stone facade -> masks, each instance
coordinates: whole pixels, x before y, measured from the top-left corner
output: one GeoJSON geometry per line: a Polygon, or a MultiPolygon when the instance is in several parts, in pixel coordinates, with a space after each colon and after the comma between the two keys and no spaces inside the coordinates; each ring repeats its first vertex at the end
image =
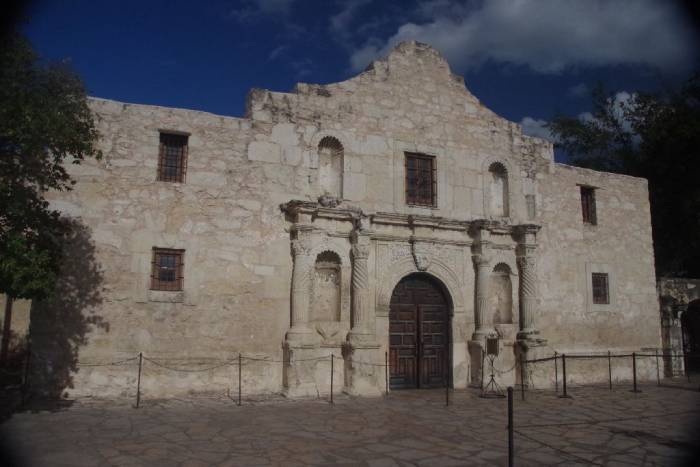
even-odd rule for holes
{"type": "MultiPolygon", "coordinates": [[[[298,84],[292,93],[252,90],[245,118],[224,117],[201,112],[92,99],[91,106],[97,116],[104,159],[70,167],[77,184],[73,192],[52,194],[53,205],[86,225],[100,294],[89,305],[92,326],[75,349],[79,362],[106,362],[143,355],[172,367],[194,368],[244,355],[243,385],[246,393],[284,392],[291,396],[317,395],[330,391],[329,354],[334,354],[334,390],[366,395],[380,394],[385,384],[384,360],[389,348],[391,298],[395,286],[405,276],[419,272],[439,282],[449,301],[449,383],[456,388],[479,384],[486,337],[499,335],[499,379],[508,385],[518,381],[517,356],[530,358],[558,352],[629,351],[661,346],[646,180],[555,164],[551,143],[523,135],[520,126],[490,112],[467,90],[461,77],[452,74],[446,61],[431,47],[408,41],[353,79],[329,85],[298,84]],[[406,204],[405,153],[419,153],[434,157],[435,204],[429,207],[406,204]],[[157,181],[160,130],[189,135],[185,183],[157,181]],[[184,249],[183,291],[175,292],[149,290],[153,247],[184,249]],[[580,185],[595,187],[597,225],[582,223],[580,185]],[[592,304],[592,273],[608,274],[609,305],[592,304]]],[[[209,371],[175,373],[146,361],[141,386],[150,396],[167,396],[192,391],[224,391],[235,386],[236,365],[209,371]]],[[[71,395],[134,394],[136,375],[132,367],[80,367],[71,372],[71,395]]],[[[607,374],[581,366],[571,378],[588,381],[607,378],[607,374]]],[[[552,383],[548,369],[530,374],[535,385],[552,383]]],[[[46,326],[32,339],[56,346],[46,326]]],[[[651,376],[651,369],[642,364],[641,374],[651,376]]]]}

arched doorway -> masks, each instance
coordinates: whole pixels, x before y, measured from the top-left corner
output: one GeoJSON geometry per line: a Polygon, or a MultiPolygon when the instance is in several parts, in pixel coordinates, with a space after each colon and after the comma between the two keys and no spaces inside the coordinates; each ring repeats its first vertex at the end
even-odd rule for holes
{"type": "Polygon", "coordinates": [[[449,368],[449,342],[450,300],[441,283],[427,274],[416,273],[404,277],[396,286],[391,297],[389,319],[389,347],[390,385],[392,389],[407,388],[420,388],[443,387],[448,382],[449,368]]]}
{"type": "Polygon", "coordinates": [[[700,372],[700,299],[691,301],[688,305],[687,310],[681,315],[682,338],[686,360],[687,370],[693,372],[700,372]]]}

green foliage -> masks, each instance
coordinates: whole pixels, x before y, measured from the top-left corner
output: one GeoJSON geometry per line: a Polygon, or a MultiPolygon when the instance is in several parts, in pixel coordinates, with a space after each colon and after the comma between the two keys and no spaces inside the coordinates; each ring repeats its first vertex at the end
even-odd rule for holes
{"type": "Polygon", "coordinates": [[[558,115],[548,126],[557,140],[557,145],[567,153],[575,165],[647,178],[649,182],[649,188],[657,273],[661,276],[700,277],[700,170],[700,74],[696,74],[679,89],[663,94],[635,93],[622,100],[598,87],[593,94],[592,118],[576,118],[558,115]]]}
{"type": "Polygon", "coordinates": [[[66,163],[79,163],[87,157],[101,157],[95,145],[98,135],[92,115],[87,104],[86,94],[79,77],[64,65],[42,64],[25,39],[13,33],[2,38],[0,49],[0,292],[19,298],[41,298],[51,291],[55,282],[61,256],[61,239],[67,232],[58,212],[52,210],[43,195],[49,190],[70,190],[74,182],[65,167],[66,163]]]}

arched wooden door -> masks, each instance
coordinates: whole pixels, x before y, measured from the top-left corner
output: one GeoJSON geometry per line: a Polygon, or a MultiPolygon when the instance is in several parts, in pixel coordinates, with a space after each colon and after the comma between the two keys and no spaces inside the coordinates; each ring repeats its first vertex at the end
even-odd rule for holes
{"type": "Polygon", "coordinates": [[[446,383],[449,365],[448,359],[449,339],[449,304],[439,285],[429,275],[413,274],[402,279],[394,289],[390,304],[389,342],[390,378],[391,389],[443,387],[446,383]]]}

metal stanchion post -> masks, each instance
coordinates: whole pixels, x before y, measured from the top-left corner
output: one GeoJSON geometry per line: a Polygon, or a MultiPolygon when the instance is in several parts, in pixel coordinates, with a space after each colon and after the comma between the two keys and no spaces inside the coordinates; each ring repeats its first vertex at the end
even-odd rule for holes
{"type": "Polygon", "coordinates": [[[563,381],[562,385],[563,389],[563,394],[558,397],[565,398],[570,398],[570,397],[567,392],[567,387],[566,366],[566,356],[564,352],[562,355],[562,373],[563,381]]]}
{"type": "Polygon", "coordinates": [[[609,380],[609,389],[612,390],[612,379],[611,360],[611,353],[608,349],[608,360],[609,380]]]}
{"type": "Polygon", "coordinates": [[[333,397],[333,388],[334,360],[334,356],[335,355],[331,354],[331,370],[330,389],[330,404],[334,404],[333,397]]]}
{"type": "Polygon", "coordinates": [[[519,357],[520,357],[520,366],[521,388],[521,398],[524,402],[525,398],[525,379],[524,374],[525,376],[524,365],[524,361],[522,353],[521,353],[519,357]]]}
{"type": "Polygon", "coordinates": [[[140,387],[142,368],[142,363],[143,359],[142,352],[140,352],[139,355],[139,365],[138,370],[137,385],[137,389],[136,408],[138,409],[140,406],[140,387]]]}
{"type": "Polygon", "coordinates": [[[558,359],[558,355],[556,351],[554,353],[554,357],[555,377],[555,391],[558,395],[558,365],[557,361],[558,359]]]}
{"type": "Polygon", "coordinates": [[[633,390],[630,392],[642,392],[637,389],[637,381],[636,360],[636,354],[634,351],[632,354],[632,359],[633,379],[633,390]]]}
{"type": "Polygon", "coordinates": [[[24,376],[22,385],[21,404],[24,405],[26,401],[26,398],[29,392],[30,371],[31,367],[31,343],[28,338],[27,343],[27,347],[25,363],[24,370],[24,376]]]}
{"type": "Polygon", "coordinates": [[[507,400],[508,408],[507,406],[508,416],[508,466],[513,467],[514,463],[514,439],[513,404],[513,388],[509,386],[507,389],[507,400]]]}
{"type": "Polygon", "coordinates": [[[655,349],[656,368],[657,378],[657,386],[660,386],[660,375],[659,358],[658,349],[655,349]]]}
{"type": "Polygon", "coordinates": [[[241,398],[242,394],[242,356],[240,352],[239,351],[238,358],[238,400],[237,405],[241,406],[242,402],[241,398]]]}
{"type": "Polygon", "coordinates": [[[481,389],[483,393],[484,387],[484,376],[485,356],[485,349],[482,348],[482,356],[481,375],[481,389]]]}

